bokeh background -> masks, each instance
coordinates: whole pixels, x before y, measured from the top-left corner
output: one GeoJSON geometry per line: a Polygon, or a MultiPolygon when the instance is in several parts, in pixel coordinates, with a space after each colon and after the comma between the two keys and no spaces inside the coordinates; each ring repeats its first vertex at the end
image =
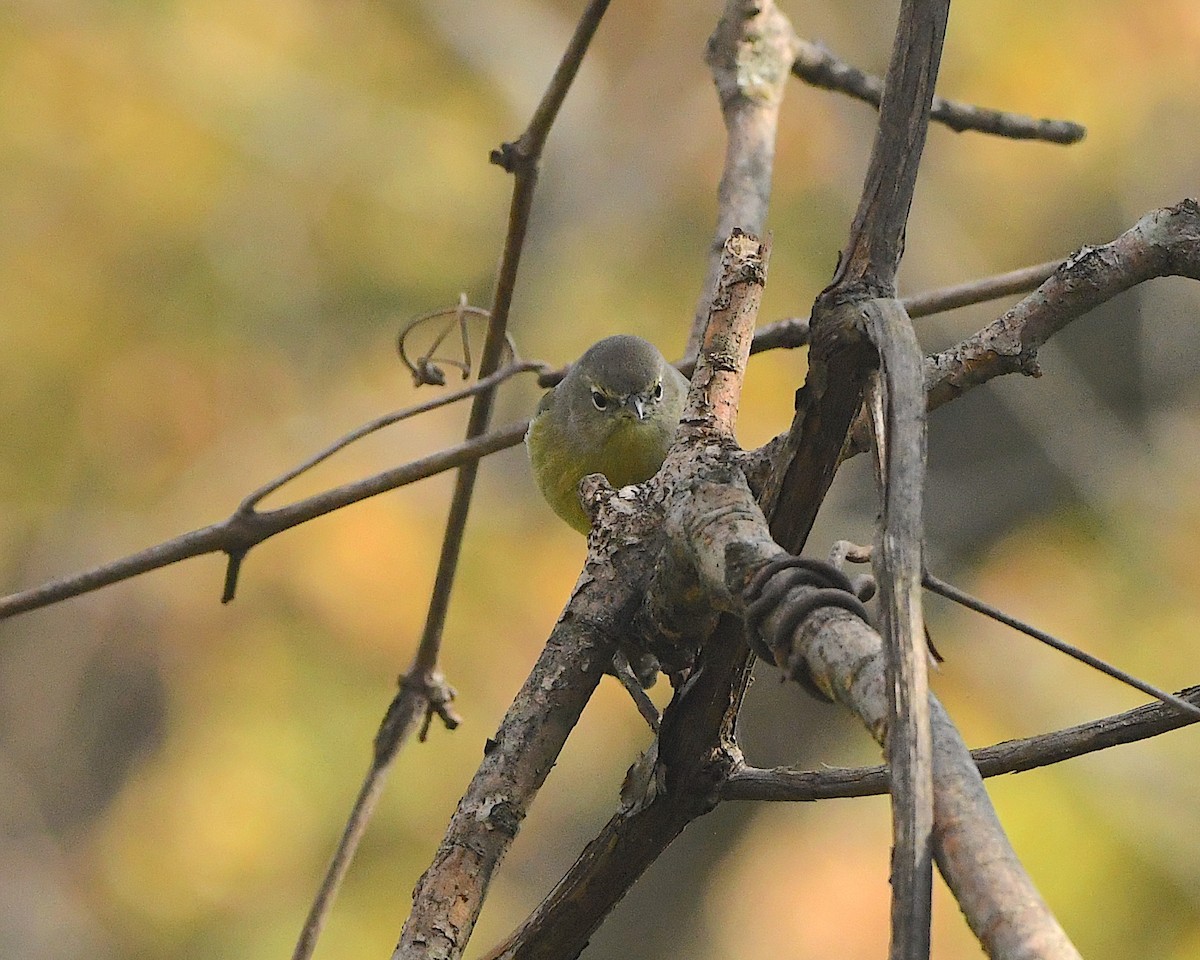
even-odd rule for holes
{"type": "MultiPolygon", "coordinates": [[[[402,320],[468,296],[487,305],[510,189],[486,153],[521,131],[582,5],[564,0],[259,0],[8,0],[0,17],[0,590],[16,590],[138,549],[225,516],[244,494],[356,425],[417,396],[392,350],[402,320]]],[[[273,539],[250,554],[235,603],[219,605],[222,560],[204,557],[0,625],[0,956],[14,960],[268,958],[287,956],[367,761],[370,739],[422,625],[450,486],[445,476],[358,505],[273,539]]],[[[941,575],[1169,689],[1197,682],[1200,644],[1200,287],[1159,280],[1082,319],[1044,351],[1044,378],[998,382],[937,413],[931,425],[930,550],[941,575]]],[[[1110,240],[1144,213],[1200,190],[1200,7],[1192,0],[1014,3],[956,0],[939,89],[949,97],[1087,124],[1088,139],[1071,149],[932,131],[908,235],[903,292],[967,280],[1110,240]]],[[[720,4],[665,0],[652,6],[615,2],[549,144],[511,327],[524,355],[561,365],[604,334],[636,330],[678,355],[701,282],[724,138],[702,51],[720,4]]],[[[456,800],[569,592],[584,544],[538,501],[520,450],[485,463],[446,634],[445,666],[466,723],[405,750],[318,953],[320,958],[385,957],[456,800]]],[[[595,937],[586,957],[880,958],[887,943],[888,805],[881,798],[783,806],[727,805],[691,827],[595,937]]],[[[1200,959],[1200,734],[1194,729],[990,784],[1003,820],[1045,895],[1088,958],[1200,959]]],[[[855,205],[875,120],[869,107],[794,84],[783,112],[773,213],[774,249],[763,319],[802,314],[829,277],[855,205]]],[[[931,600],[932,629],[947,660],[934,682],[973,745],[1038,732],[1128,708],[1141,697],[1055,654],[931,600]]],[[[618,782],[648,737],[630,704],[606,682],[575,733],[508,859],[476,933],[477,950],[495,943],[534,905],[614,807],[618,782]]],[[[840,764],[874,761],[876,751],[845,717],[760,672],[742,730],[755,763],[840,764]]],[[[894,4],[787,2],[796,30],[876,73],[886,64],[894,4]]],[[[298,496],[382,469],[459,440],[465,412],[455,408],[360,443],[286,492],[298,496]]],[[[805,362],[802,351],[753,359],[739,431],[748,446],[783,430],[805,362]]],[[[875,509],[865,461],[845,469],[811,545],[821,552],[838,536],[868,540],[875,509]]],[[[977,957],[978,949],[939,880],[934,956],[977,957]]],[[[988,322],[1003,303],[919,322],[924,345],[937,350],[988,322]]],[[[504,388],[497,422],[523,417],[538,395],[529,383],[504,388]]]]}

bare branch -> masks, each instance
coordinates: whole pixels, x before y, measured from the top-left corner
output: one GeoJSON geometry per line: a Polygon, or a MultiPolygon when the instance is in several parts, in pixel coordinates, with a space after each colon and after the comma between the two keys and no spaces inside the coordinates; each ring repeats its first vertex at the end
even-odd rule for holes
{"type": "Polygon", "coordinates": [[[1034,292],[978,333],[958,345],[927,359],[925,378],[930,410],[995,377],[1016,372],[1038,376],[1037,349],[1066,325],[1102,303],[1145,280],[1167,276],[1182,276],[1200,280],[1200,201],[1190,197],[1173,206],[1149,212],[1131,228],[1111,242],[1097,247],[1084,247],[1070,257],[1034,292]]]}
{"type": "MultiPolygon", "coordinates": [[[[1053,274],[1063,261],[1055,260],[976,280],[936,289],[900,299],[902,304],[911,319],[928,316],[962,307],[1032,290],[1053,274]]],[[[756,331],[750,353],[755,354],[775,349],[794,349],[808,345],[811,338],[810,317],[791,317],[760,326],[756,331]]],[[[691,370],[686,363],[678,366],[687,374],[691,370]]]]}
{"type": "MultiPolygon", "coordinates": [[[[737,621],[726,619],[697,654],[704,666],[694,667],[664,715],[653,752],[647,759],[649,779],[622,792],[628,799],[531,916],[510,937],[487,955],[489,959],[575,956],[618,901],[688,823],[712,809],[717,785],[740,758],[732,734],[733,720],[748,673],[748,656],[737,621]],[[657,789],[660,774],[666,778],[665,790],[657,789]],[[639,785],[643,795],[628,797],[639,785]]],[[[732,427],[765,273],[765,250],[755,239],[736,230],[726,245],[721,274],[680,433],[661,473],[647,484],[646,500],[653,502],[674,490],[683,498],[689,462],[697,449],[732,448],[732,427]]],[[[689,614],[682,610],[676,576],[692,576],[677,565],[656,561],[652,576],[635,585],[639,596],[645,593],[646,622],[638,621],[638,630],[665,644],[680,636],[694,639],[711,633],[713,628],[684,630],[689,614]]],[[[604,485],[584,480],[586,495],[601,507],[591,546],[629,540],[624,524],[638,516],[648,544],[669,528],[655,510],[640,511],[604,485]]],[[[706,605],[697,620],[711,620],[711,609],[706,605]]],[[[625,573],[636,581],[637,569],[625,573]]]]}
{"type": "Polygon", "coordinates": [[[1071,644],[1067,643],[988,604],[931,574],[926,570],[922,582],[926,588],[973,611],[1011,627],[1113,678],[1155,698],[1200,721],[1200,708],[1144,681],[1071,644]]]}
{"type": "Polygon", "coordinates": [[[410,407],[381,416],[364,424],[340,438],[332,444],[295,467],[246,496],[238,507],[238,513],[249,513],[267,496],[359,439],[388,426],[492,389],[516,375],[531,372],[544,372],[546,364],[538,362],[517,362],[506,366],[469,386],[440,396],[410,407]]]}
{"type": "Polygon", "coordinates": [[[927,133],[930,109],[948,14],[948,1],[906,0],[902,5],[875,138],[860,203],[831,288],[821,297],[842,299],[861,290],[868,296],[892,296],[903,246],[904,233],[927,133]]]}
{"type": "Polygon", "coordinates": [[[745,0],[729,0],[709,42],[706,57],[716,85],[727,134],[725,162],[718,192],[718,217],[702,292],[697,304],[685,354],[687,361],[695,357],[708,317],[720,271],[721,256],[727,239],[735,228],[762,238],[771,191],[778,114],[787,84],[789,65],[795,60],[795,34],[788,19],[770,2],[750,3],[745,0]]]}
{"type": "Polygon", "coordinates": [[[731,618],[715,633],[701,654],[702,666],[691,683],[677,693],[664,718],[655,756],[650,757],[652,784],[665,777],[665,791],[624,804],[581,853],[564,876],[531,915],[508,938],[485,955],[486,960],[548,960],[579,955],[596,929],[633,885],[689,823],[712,810],[718,800],[717,789],[740,758],[727,739],[716,737],[732,693],[742,685],[746,651],[740,640],[740,624],[731,618]]]}
{"type": "Polygon", "coordinates": [[[1032,290],[1054,273],[1064,262],[1060,259],[1045,262],[1011,271],[902,298],[901,302],[910,318],[915,319],[1032,290]]]}
{"type": "MultiPolygon", "coordinates": [[[[983,778],[1024,772],[1117,746],[1141,741],[1198,722],[1193,716],[1185,715],[1164,704],[1152,703],[1127,711],[1052,732],[972,750],[971,756],[983,778]]],[[[769,769],[740,768],[733,773],[722,788],[722,800],[803,801],[877,795],[888,792],[889,777],[885,764],[866,767],[802,771],[784,767],[769,769]]],[[[1200,707],[1200,685],[1180,690],[1178,697],[1200,707]]]]}
{"type": "Polygon", "coordinates": [[[629,586],[618,579],[615,569],[643,568],[637,559],[624,554],[617,563],[614,556],[590,558],[565,609],[533,669],[486,749],[484,759],[458,806],[433,861],[414,889],[413,906],[393,955],[395,959],[433,956],[451,960],[462,955],[483,905],[492,876],[511,845],[525,815],[613,655],[615,638],[621,635],[621,612],[631,601],[629,586]]]}
{"type": "Polygon", "coordinates": [[[719,280],[712,301],[709,319],[700,342],[701,354],[691,378],[691,386],[683,419],[686,423],[703,423],[706,428],[732,440],[736,421],[746,363],[751,352],[754,324],[762,294],[769,257],[769,245],[735,227],[724,245],[719,280]]]}
{"type": "Polygon", "coordinates": [[[922,356],[911,323],[897,300],[870,301],[863,307],[882,362],[869,405],[879,413],[875,428],[875,447],[883,509],[878,528],[879,547],[875,552],[875,570],[890,677],[887,751],[892,780],[894,846],[892,872],[892,956],[918,959],[928,955],[931,902],[933,801],[933,745],[930,726],[927,663],[921,589],[924,489],[926,468],[925,403],[921,373],[922,356]]]}
{"type": "MultiPolygon", "coordinates": [[[[1016,372],[1038,377],[1037,350],[1055,334],[1102,303],[1146,280],[1172,275],[1200,279],[1200,199],[1186,198],[1173,206],[1152,211],[1112,242],[1098,247],[1084,247],[1057,265],[1037,290],[980,331],[950,349],[926,358],[924,375],[928,408],[932,410],[997,377],[1016,372]]],[[[868,422],[861,411],[843,455],[850,457],[869,448],[868,422]]],[[[1030,277],[1051,263],[1029,268],[1030,277]]],[[[1013,272],[1014,284],[1022,271],[1013,272]]]]}
{"type": "MultiPolygon", "coordinates": [[[[934,850],[940,870],[958,899],[965,916],[990,957],[1034,957],[1077,960],[1078,955],[1016,858],[994,813],[970,754],[935,697],[929,697],[931,735],[933,740],[934,850]],[[1037,943],[1044,952],[1025,953],[1022,944],[1037,943]]],[[[806,672],[825,693],[850,708],[881,743],[887,738],[889,672],[880,638],[861,620],[840,610],[824,610],[813,614],[789,637],[777,632],[779,624],[771,614],[764,623],[764,635],[778,660],[793,677],[806,672]]],[[[833,789],[855,789],[852,785],[841,783],[833,789]]]]}
{"type": "Polygon", "coordinates": [[[932,891],[933,759],[920,587],[925,460],[925,405],[921,375],[921,354],[909,318],[894,297],[896,272],[903,250],[904,233],[923,150],[949,12],[949,0],[903,0],[873,148],[860,203],[832,286],[817,300],[832,312],[854,305],[879,356],[884,418],[877,426],[876,441],[883,500],[876,574],[880,586],[888,669],[887,755],[892,778],[893,851],[890,960],[923,960],[929,956],[932,891]]]}
{"type": "MultiPolygon", "coordinates": [[[[1040,956],[1065,959],[1078,957],[1008,846],[969,754],[936,701],[930,697],[931,729],[934,746],[934,830],[939,866],[958,897],[969,922],[992,957],[1027,956],[1018,945],[1038,942],[1046,950],[1040,956]]],[[[779,559],[782,551],[772,540],[746,486],[733,476],[717,451],[694,452],[678,469],[686,469],[686,482],[674,490],[667,506],[666,529],[682,532],[674,543],[691,558],[707,605],[740,607],[746,587],[763,567],[779,559]]],[[[881,744],[888,738],[889,667],[881,638],[858,617],[838,608],[813,611],[795,628],[789,627],[786,603],[764,617],[762,634],[776,660],[793,679],[807,674],[824,694],[850,708],[881,744]]],[[[666,470],[676,469],[669,458],[666,470]]]]}
{"type": "Polygon", "coordinates": [[[293,960],[302,960],[312,955],[323,927],[386,783],[386,773],[395,752],[395,745],[405,742],[421,724],[419,738],[424,741],[432,709],[438,713],[447,727],[453,729],[460,722],[449,705],[455,694],[437,671],[422,679],[401,678],[399,690],[386,711],[375,739],[373,757],[319,889],[312,902],[293,953],[293,960]]]}
{"type": "MultiPolygon", "coordinates": [[[[1012,139],[1035,140],[1066,145],[1081,141],[1087,132],[1083,126],[1069,121],[1031,118],[1023,115],[983,108],[934,96],[930,120],[943,124],[956,132],[971,130],[1012,139]]],[[[814,86],[847,94],[879,108],[884,84],[878,77],[869,75],[838,58],[822,44],[797,39],[797,56],[791,72],[798,78],[814,86]]]]}
{"type": "Polygon", "coordinates": [[[520,443],[527,429],[529,421],[521,421],[469,441],[363,479],[335,487],[295,503],[268,511],[235,514],[215,524],[195,530],[111,562],[0,598],[0,620],[59,602],[179,561],[211,553],[242,553],[271,536],[362,500],[429,477],[520,443]]]}

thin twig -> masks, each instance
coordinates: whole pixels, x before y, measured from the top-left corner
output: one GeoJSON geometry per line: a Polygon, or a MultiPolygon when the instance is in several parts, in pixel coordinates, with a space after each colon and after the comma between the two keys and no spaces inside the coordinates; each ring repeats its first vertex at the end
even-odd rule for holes
{"type": "MultiPolygon", "coordinates": [[[[927,291],[904,298],[900,301],[912,320],[1032,290],[1047,279],[1064,261],[1054,260],[975,280],[927,291]]],[[[794,349],[809,345],[811,338],[811,322],[809,317],[792,317],[760,326],[756,332],[751,351],[755,354],[775,349],[794,349]]],[[[679,369],[690,374],[689,364],[680,364],[679,369]]]]}
{"type": "Polygon", "coordinates": [[[961,284],[953,285],[902,298],[901,302],[910,318],[916,319],[1032,290],[1051,276],[1063,263],[1062,258],[1037,264],[961,284]]]}
{"type": "MultiPolygon", "coordinates": [[[[480,365],[480,377],[487,377],[499,367],[506,342],[508,320],[538,177],[538,167],[546,140],[610,0],[592,0],[581,16],[566,49],[524,133],[513,143],[506,143],[491,153],[491,161],[512,174],[514,181],[507,228],[480,365]]],[[[407,679],[423,680],[435,671],[449,603],[478,470],[477,460],[464,464],[458,471],[424,629],[407,679]]],[[[438,895],[436,876],[425,886],[426,900],[421,902],[421,889],[414,894],[414,906],[395,954],[403,955],[406,935],[426,942],[431,928],[444,926],[437,918],[447,907],[438,895]]],[[[466,431],[468,441],[487,433],[496,394],[494,388],[475,395],[466,431]]],[[[381,777],[402,743],[400,738],[383,745],[377,736],[374,766],[381,777]]],[[[460,953],[465,946],[471,924],[451,939],[460,953]]],[[[479,908],[487,881],[481,878],[479,908]]]]}
{"type": "Polygon", "coordinates": [[[280,508],[247,514],[235,514],[214,524],[188,532],[125,557],[0,598],[0,620],[78,596],[177,562],[210,553],[243,552],[280,532],[371,497],[438,474],[519,444],[528,428],[528,420],[523,420],[400,466],[328,490],[280,508]]]}
{"type": "Polygon", "coordinates": [[[937,594],[1027,635],[1121,682],[1157,699],[1179,711],[1200,721],[1200,707],[1142,680],[1071,644],[1061,640],[967,593],[926,571],[923,578],[924,586],[937,594]]]}
{"type": "MultiPolygon", "coordinates": [[[[983,108],[934,96],[930,119],[958,132],[971,130],[1012,139],[1033,140],[1065,145],[1073,144],[1083,139],[1087,131],[1082,125],[1064,120],[1035,119],[1024,115],[983,108]]],[[[822,44],[797,39],[797,56],[791,72],[798,78],[814,86],[846,94],[879,108],[884,82],[839,59],[822,44]]]]}
{"type": "Polygon", "coordinates": [[[661,717],[656,706],[640,683],[625,653],[618,649],[614,655],[612,666],[616,679],[621,683],[652,732],[658,733],[661,723],[661,717]]]}
{"type": "Polygon", "coordinates": [[[262,499],[356,441],[376,431],[409,418],[434,410],[493,388],[518,374],[532,372],[540,373],[546,369],[546,364],[538,362],[517,362],[502,368],[469,386],[432,399],[379,417],[366,423],[350,432],[307,460],[246,496],[236,509],[240,513],[252,511],[262,499]]]}
{"type": "MultiPolygon", "coordinates": [[[[1031,737],[1001,742],[971,751],[971,756],[984,778],[1026,772],[1113,747],[1145,740],[1198,722],[1193,715],[1184,715],[1172,706],[1153,703],[1095,720],[1031,737]]],[[[801,801],[879,795],[889,791],[888,768],[883,764],[853,768],[830,768],[804,771],[786,767],[766,769],[744,767],[734,772],[722,787],[722,800],[801,801]]],[[[1177,696],[1193,705],[1200,706],[1200,685],[1182,689],[1177,696]]]]}
{"type": "Polygon", "coordinates": [[[302,960],[311,956],[378,801],[386,784],[386,775],[396,744],[405,742],[419,726],[418,739],[423,742],[429,729],[431,716],[436,713],[448,729],[455,729],[461,721],[451,704],[456,694],[438,670],[424,677],[401,677],[398,691],[385,713],[374,741],[373,757],[316,895],[311,903],[293,953],[293,960],[302,960]]]}

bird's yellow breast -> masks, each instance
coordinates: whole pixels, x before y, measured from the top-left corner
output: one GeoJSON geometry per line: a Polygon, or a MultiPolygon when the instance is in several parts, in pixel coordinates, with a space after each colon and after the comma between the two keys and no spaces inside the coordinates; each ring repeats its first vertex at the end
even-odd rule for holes
{"type": "Polygon", "coordinates": [[[584,445],[564,441],[561,436],[553,436],[552,417],[542,413],[532,422],[527,439],[536,480],[545,498],[560,517],[577,530],[587,533],[591,525],[578,500],[578,484],[583,477],[595,473],[603,474],[614,487],[621,487],[648,480],[660,467],[672,440],[674,424],[620,418],[614,422],[604,438],[596,443],[584,445]]]}

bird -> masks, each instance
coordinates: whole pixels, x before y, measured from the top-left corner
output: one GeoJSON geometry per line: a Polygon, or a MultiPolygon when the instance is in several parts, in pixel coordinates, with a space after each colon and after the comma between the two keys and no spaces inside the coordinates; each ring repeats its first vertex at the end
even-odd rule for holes
{"type": "Polygon", "coordinates": [[[671,444],[683,412],[689,381],[663,358],[657,347],[635,335],[614,335],[598,341],[581,356],[558,385],[543,396],[524,438],[535,479],[544,498],[560,518],[581,533],[588,534],[591,524],[580,503],[578,486],[584,476],[601,473],[617,488],[647,480],[659,470],[671,444]]]}

